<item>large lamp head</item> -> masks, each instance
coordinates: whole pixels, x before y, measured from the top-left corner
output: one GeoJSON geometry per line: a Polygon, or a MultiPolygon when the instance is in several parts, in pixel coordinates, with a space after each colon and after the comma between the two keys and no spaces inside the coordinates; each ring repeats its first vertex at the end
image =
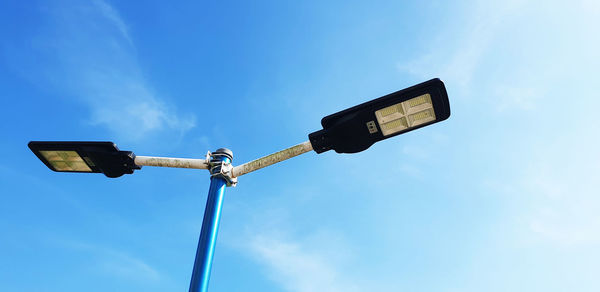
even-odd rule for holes
{"type": "Polygon", "coordinates": [[[142,168],[134,163],[135,155],[130,151],[120,151],[114,143],[110,142],[72,142],[40,141],[32,141],[27,145],[41,161],[53,171],[63,172],[103,173],[108,177],[115,178],[125,174],[132,174],[134,170],[142,168]]]}
{"type": "Polygon", "coordinates": [[[324,129],[309,134],[309,139],[315,151],[321,153],[332,149],[339,153],[355,153],[365,150],[376,142],[432,124],[446,119],[451,115],[447,93],[443,82],[437,78],[422,83],[353,107],[325,117],[320,121],[324,129]]]}

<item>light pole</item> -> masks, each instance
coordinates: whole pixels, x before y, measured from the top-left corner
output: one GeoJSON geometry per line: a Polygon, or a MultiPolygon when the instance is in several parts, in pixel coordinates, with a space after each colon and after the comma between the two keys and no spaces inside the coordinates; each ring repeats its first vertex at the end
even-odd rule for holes
{"type": "Polygon", "coordinates": [[[337,153],[355,153],[365,150],[376,142],[447,119],[450,115],[448,96],[443,82],[437,78],[422,83],[364,103],[325,117],[320,121],[324,129],[308,134],[309,140],[300,144],[238,166],[232,166],[233,154],[230,150],[223,148],[207,154],[204,159],[171,158],[163,157],[137,156],[130,151],[120,151],[113,142],[51,142],[33,141],[29,143],[29,147],[42,162],[52,170],[59,172],[76,172],[103,173],[108,177],[115,178],[125,174],[130,174],[144,166],[209,169],[211,180],[189,291],[194,292],[202,292],[207,291],[221,213],[225,187],[237,185],[237,177],[313,150],[318,153],[334,149],[337,153]]]}
{"type": "Polygon", "coordinates": [[[209,162],[210,166],[211,180],[203,221],[195,259],[189,291],[207,291],[210,277],[211,268],[216,242],[225,190],[228,180],[221,173],[228,164],[229,166],[234,154],[229,149],[219,149],[212,154],[209,162]]]}

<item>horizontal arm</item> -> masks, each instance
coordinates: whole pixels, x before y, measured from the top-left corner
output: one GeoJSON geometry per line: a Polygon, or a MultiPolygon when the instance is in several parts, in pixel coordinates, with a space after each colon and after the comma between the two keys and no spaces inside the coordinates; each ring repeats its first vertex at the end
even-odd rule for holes
{"type": "Polygon", "coordinates": [[[157,157],[143,156],[135,156],[135,164],[139,166],[150,166],[167,167],[180,168],[203,169],[208,169],[208,163],[206,159],[200,159],[178,158],[157,157]]]}
{"type": "Polygon", "coordinates": [[[248,173],[271,165],[291,158],[310,151],[313,150],[310,140],[278,152],[269,155],[249,162],[238,166],[234,167],[232,173],[232,177],[238,177],[248,173]]]}
{"type": "MultiPolygon", "coordinates": [[[[249,162],[235,167],[234,166],[231,172],[231,177],[235,178],[240,176],[274,164],[313,150],[310,140],[275,153],[269,155],[249,162]]],[[[173,158],[165,157],[135,156],[135,164],[139,166],[150,166],[167,167],[180,168],[203,169],[209,169],[209,162],[205,159],[173,158]]]]}

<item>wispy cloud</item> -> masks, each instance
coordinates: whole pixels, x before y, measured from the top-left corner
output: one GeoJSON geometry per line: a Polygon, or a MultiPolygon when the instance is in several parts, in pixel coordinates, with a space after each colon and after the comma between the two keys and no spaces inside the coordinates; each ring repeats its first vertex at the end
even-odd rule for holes
{"type": "MultiPolygon", "coordinates": [[[[258,212],[253,208],[249,209],[245,206],[239,205],[236,212],[249,215],[239,224],[244,226],[245,231],[240,233],[237,228],[235,233],[224,234],[225,244],[254,261],[271,280],[285,291],[307,292],[318,291],[365,291],[364,279],[355,279],[352,275],[353,269],[347,267],[357,267],[353,263],[356,259],[356,250],[348,241],[344,234],[331,228],[313,228],[308,232],[300,233],[295,230],[298,224],[291,222],[289,210],[279,208],[267,203],[262,212],[258,212]]],[[[307,192],[301,191],[302,195],[307,192]]]]}
{"type": "MultiPolygon", "coordinates": [[[[528,141],[525,149],[514,150],[509,142],[501,153],[489,153],[490,156],[508,157],[507,151],[520,158],[515,165],[498,165],[493,168],[505,167],[501,181],[484,183],[495,192],[514,194],[521,225],[516,227],[543,241],[571,245],[600,243],[600,216],[597,211],[600,207],[600,200],[595,194],[600,187],[594,174],[599,173],[600,157],[596,154],[600,141],[592,137],[596,133],[593,109],[598,105],[594,75],[599,61],[600,39],[592,30],[600,25],[598,1],[575,1],[571,3],[515,0],[470,3],[463,7],[460,23],[466,25],[450,25],[442,29],[421,56],[397,64],[400,71],[422,77],[440,76],[453,91],[453,103],[462,111],[472,109],[459,99],[476,95],[480,110],[494,112],[501,117],[494,123],[512,122],[515,116],[528,120],[529,124],[517,125],[528,130],[513,130],[493,134],[495,143],[499,140],[528,141]],[[510,122],[505,115],[512,115],[510,122]],[[573,97],[564,95],[572,92],[573,97]],[[565,89],[570,84],[573,88],[565,89]]],[[[404,167],[403,171],[410,172],[410,168],[404,167]]]]}
{"type": "Polygon", "coordinates": [[[252,237],[246,247],[248,252],[260,263],[264,265],[270,278],[279,284],[287,291],[309,292],[320,291],[362,291],[355,282],[341,273],[343,269],[335,264],[335,261],[323,254],[315,251],[311,251],[310,248],[296,240],[287,240],[276,234],[260,234],[252,237]]]}
{"type": "Polygon", "coordinates": [[[42,83],[48,83],[57,89],[61,95],[71,97],[85,104],[91,110],[89,124],[105,126],[124,139],[136,140],[161,131],[169,131],[181,135],[195,126],[195,116],[191,114],[182,114],[164,97],[159,96],[147,80],[139,64],[133,39],[126,23],[115,8],[103,0],[96,0],[92,2],[64,1],[55,2],[44,11],[48,23],[33,40],[34,55],[40,61],[31,72],[44,71],[42,83]]]}
{"type": "Polygon", "coordinates": [[[128,40],[131,45],[134,45],[129,35],[129,31],[127,26],[122,19],[118,12],[110,5],[106,2],[102,0],[94,0],[92,3],[99,9],[101,14],[113,25],[115,26],[124,38],[128,40]]]}
{"type": "Polygon", "coordinates": [[[535,243],[547,245],[557,245],[574,248],[600,244],[600,198],[597,194],[600,184],[597,175],[600,171],[600,156],[597,150],[600,145],[600,138],[593,135],[595,125],[589,124],[583,117],[577,117],[571,130],[560,129],[560,138],[534,140],[530,146],[534,151],[526,150],[518,154],[515,164],[502,166],[507,168],[501,176],[483,183],[491,193],[504,195],[503,199],[511,205],[509,216],[517,222],[512,228],[513,235],[504,237],[520,242],[535,243]]]}
{"type": "MultiPolygon", "coordinates": [[[[539,150],[544,156],[533,161],[532,165],[522,176],[521,182],[523,193],[533,197],[529,211],[526,216],[531,231],[544,239],[566,245],[577,245],[596,244],[600,243],[600,215],[598,211],[600,207],[600,199],[596,192],[600,187],[596,174],[600,173],[600,156],[594,152],[600,144],[597,138],[592,141],[585,141],[585,145],[566,145],[562,143],[548,147],[548,150],[539,150]],[[561,158],[556,154],[563,154],[561,158]],[[548,157],[554,157],[551,161],[548,157]]],[[[570,140],[568,135],[566,140],[570,140]]]]}
{"type": "Polygon", "coordinates": [[[161,279],[161,274],[153,267],[143,260],[126,251],[105,247],[95,244],[62,238],[54,237],[50,241],[60,246],[71,250],[85,253],[89,255],[90,265],[96,271],[100,273],[131,280],[132,279],[142,281],[157,281],[161,279]]]}
{"type": "Polygon", "coordinates": [[[104,251],[106,256],[99,262],[99,266],[104,272],[116,275],[116,276],[128,279],[134,278],[151,280],[155,281],[160,279],[160,275],[158,271],[139,258],[134,257],[129,254],[112,250],[104,251]]]}
{"type": "Polygon", "coordinates": [[[438,35],[430,36],[434,44],[428,43],[428,48],[424,53],[413,60],[399,63],[398,69],[413,75],[426,78],[433,76],[440,76],[451,83],[464,89],[469,87],[477,69],[478,69],[498,31],[502,24],[503,17],[518,6],[520,1],[504,1],[500,3],[486,2],[484,6],[470,3],[470,9],[462,12],[465,26],[450,26],[445,30],[441,30],[438,35]]]}
{"type": "Polygon", "coordinates": [[[543,96],[539,89],[531,87],[504,86],[503,86],[501,85],[496,87],[495,95],[498,96],[496,107],[497,111],[502,112],[504,111],[517,109],[524,110],[529,110],[534,109],[536,104],[543,96]]]}

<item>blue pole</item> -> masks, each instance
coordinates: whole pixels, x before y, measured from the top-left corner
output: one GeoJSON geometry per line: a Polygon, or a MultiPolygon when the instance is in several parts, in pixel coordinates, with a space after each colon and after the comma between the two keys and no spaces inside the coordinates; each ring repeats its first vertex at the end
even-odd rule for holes
{"type": "MultiPolygon", "coordinates": [[[[204,292],[208,291],[209,279],[217,236],[223,201],[226,184],[226,180],[219,176],[211,176],[211,181],[205,211],[201,231],[196,254],[189,291],[192,292],[204,292]]],[[[211,160],[211,163],[230,162],[230,158],[223,155],[214,155],[211,160]]],[[[219,154],[220,149],[213,154],[219,154]]]]}

